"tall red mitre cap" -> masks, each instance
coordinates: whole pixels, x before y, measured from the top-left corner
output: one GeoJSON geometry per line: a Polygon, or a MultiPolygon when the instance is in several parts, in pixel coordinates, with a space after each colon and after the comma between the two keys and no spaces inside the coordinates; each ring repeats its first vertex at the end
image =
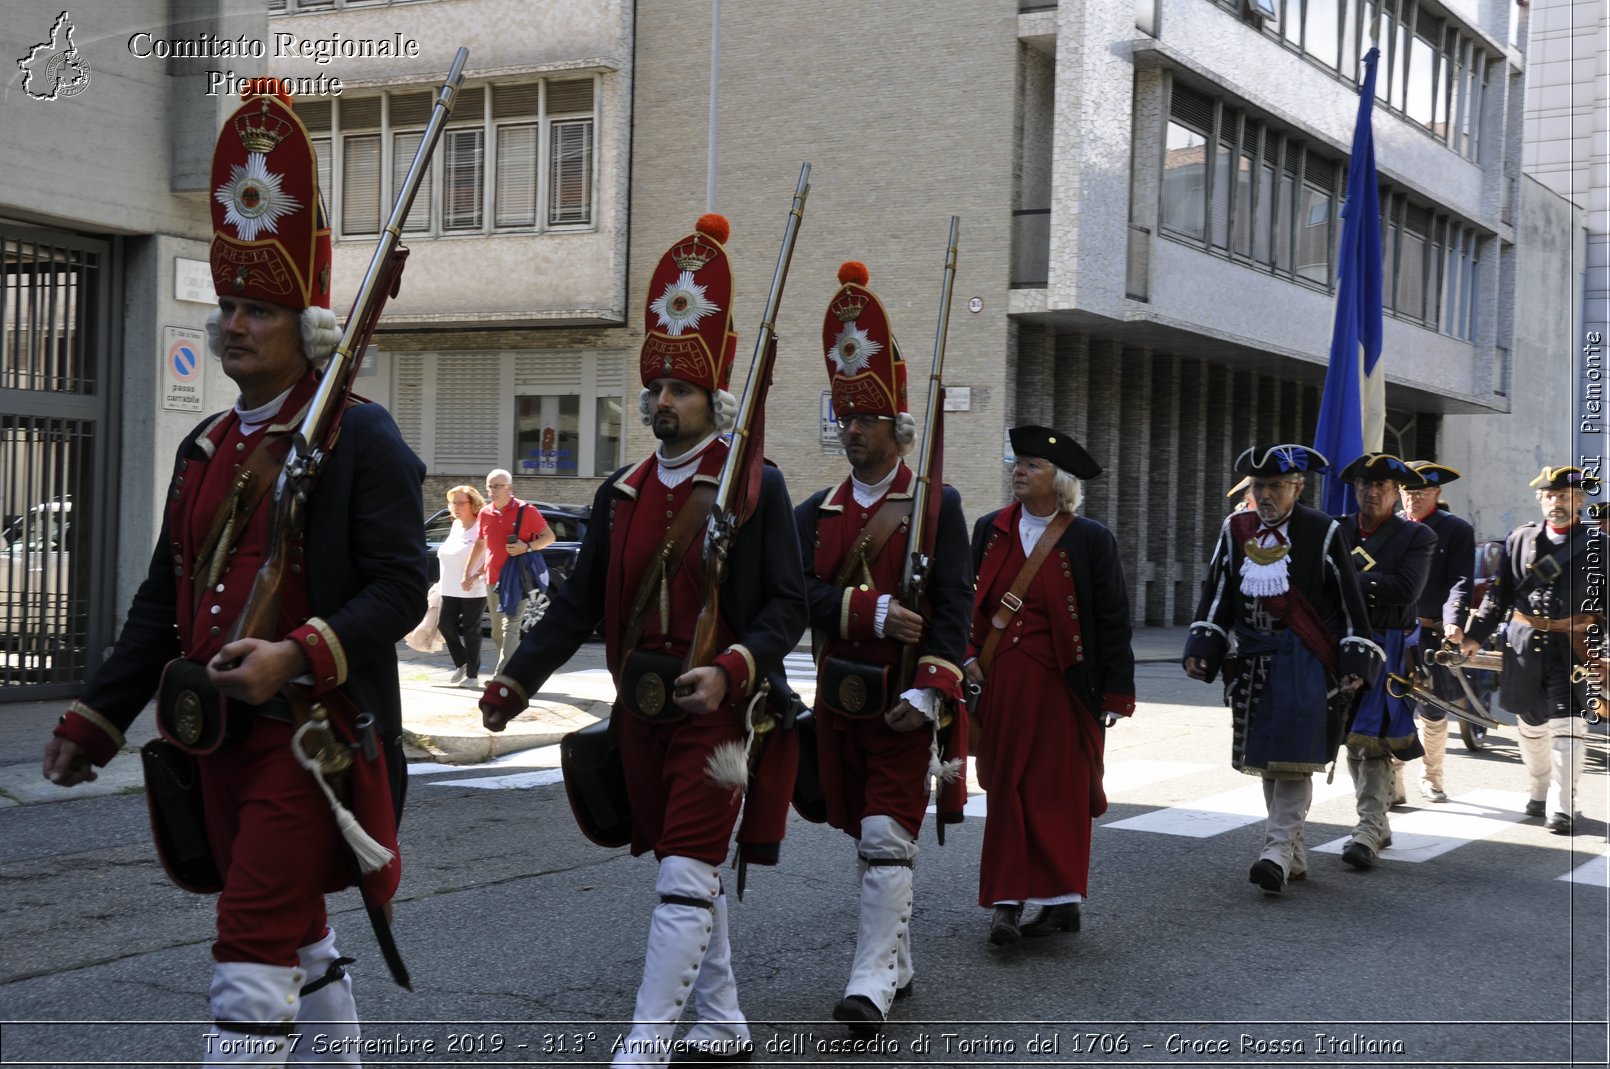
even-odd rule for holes
{"type": "Polygon", "coordinates": [[[846,261],[838,271],[841,286],[829,303],[824,319],[823,343],[833,405],[836,416],[864,414],[894,417],[908,410],[905,365],[892,332],[887,311],[868,286],[870,273],[864,262],[846,261]]]}
{"type": "Polygon", "coordinates": [[[653,379],[668,377],[684,380],[708,390],[726,390],[736,354],[737,337],[732,324],[731,307],[734,289],[730,260],[724,246],[730,231],[727,218],[714,213],[700,216],[693,231],[674,243],[657,263],[647,289],[645,311],[645,337],[640,358],[640,378],[646,387],[653,379]]]}
{"type": "Polygon", "coordinates": [[[209,257],[218,296],[275,303],[297,309],[330,306],[331,235],[318,185],[316,155],[309,136],[278,79],[256,79],[243,96],[243,103],[226,121],[217,141],[212,163],[210,208],[214,234],[209,257]]]}

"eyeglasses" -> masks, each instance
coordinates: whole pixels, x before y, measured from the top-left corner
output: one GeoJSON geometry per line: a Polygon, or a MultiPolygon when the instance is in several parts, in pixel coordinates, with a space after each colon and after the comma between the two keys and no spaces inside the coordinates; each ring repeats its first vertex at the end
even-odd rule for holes
{"type": "Polygon", "coordinates": [[[455,506],[471,504],[471,499],[467,498],[454,498],[451,503],[455,506]]]}
{"type": "Polygon", "coordinates": [[[494,483],[486,483],[488,489],[492,490],[511,487],[511,483],[506,482],[494,483]]]}
{"type": "Polygon", "coordinates": [[[864,430],[869,428],[877,422],[893,422],[893,417],[881,415],[857,414],[835,418],[835,422],[840,430],[848,430],[852,425],[864,430]]]}

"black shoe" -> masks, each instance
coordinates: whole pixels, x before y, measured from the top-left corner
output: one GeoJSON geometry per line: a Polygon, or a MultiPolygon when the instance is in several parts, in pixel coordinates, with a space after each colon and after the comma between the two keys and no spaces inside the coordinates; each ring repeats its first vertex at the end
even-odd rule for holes
{"type": "Polygon", "coordinates": [[[1266,892],[1272,894],[1282,894],[1286,882],[1286,878],[1279,864],[1269,859],[1261,859],[1252,865],[1249,874],[1249,882],[1259,885],[1266,892]]]}
{"type": "Polygon", "coordinates": [[[897,987],[893,998],[898,1001],[909,997],[913,994],[914,984],[914,977],[904,985],[897,987]]]}
{"type": "Polygon", "coordinates": [[[1022,935],[1030,937],[1048,936],[1060,932],[1079,932],[1081,924],[1081,912],[1079,903],[1064,903],[1042,907],[1038,915],[1031,920],[1022,924],[1020,930],[1022,935]]]}
{"type": "Polygon", "coordinates": [[[875,1036],[880,1032],[884,1022],[884,1016],[871,1000],[861,995],[847,995],[834,1006],[833,1019],[847,1023],[852,1034],[864,1036],[875,1036]]]}
{"type": "Polygon", "coordinates": [[[1359,870],[1366,870],[1372,867],[1376,860],[1376,852],[1368,847],[1356,842],[1351,842],[1342,850],[1341,857],[1345,863],[1359,870]]]}
{"type": "Polygon", "coordinates": [[[1525,817],[1543,819],[1546,814],[1546,805],[1544,800],[1528,800],[1525,806],[1524,813],[1525,817]]]}
{"type": "Polygon", "coordinates": [[[751,1062],[753,1055],[753,1042],[745,1041],[741,1043],[730,1044],[722,1043],[706,1045],[689,1045],[680,1042],[675,1046],[670,1060],[671,1064],[688,1065],[712,1065],[751,1062]]]}
{"type": "Polygon", "coordinates": [[[995,906],[988,938],[991,943],[998,946],[1005,946],[1017,943],[1021,937],[1020,919],[1023,908],[1021,904],[1007,906],[1001,905],[995,906]]]}
{"type": "Polygon", "coordinates": [[[1549,816],[1546,827],[1552,833],[1558,835],[1570,835],[1572,831],[1573,819],[1571,815],[1563,812],[1558,812],[1549,816]]]}

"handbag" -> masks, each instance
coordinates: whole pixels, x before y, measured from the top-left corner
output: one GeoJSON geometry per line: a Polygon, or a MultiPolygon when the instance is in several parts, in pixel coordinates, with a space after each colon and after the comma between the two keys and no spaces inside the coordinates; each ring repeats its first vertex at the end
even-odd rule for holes
{"type": "Polygon", "coordinates": [[[439,629],[439,617],[441,605],[440,582],[431,585],[427,595],[428,606],[425,614],[419,624],[405,636],[404,641],[413,650],[423,653],[439,653],[444,647],[445,641],[439,629]]]}
{"type": "Polygon", "coordinates": [[[612,727],[612,718],[567,734],[560,740],[561,767],[568,800],[579,828],[589,840],[603,847],[622,847],[631,841],[631,815],[622,762],[612,727]]]}

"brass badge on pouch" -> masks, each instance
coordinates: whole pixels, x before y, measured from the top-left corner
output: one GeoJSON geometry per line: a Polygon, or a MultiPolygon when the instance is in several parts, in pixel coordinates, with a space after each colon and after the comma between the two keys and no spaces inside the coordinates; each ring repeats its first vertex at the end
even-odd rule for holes
{"type": "Polygon", "coordinates": [[[639,713],[643,716],[651,718],[657,716],[664,707],[666,700],[666,692],[663,680],[657,673],[645,672],[639,679],[636,689],[636,701],[639,713]]]}
{"type": "Polygon", "coordinates": [[[858,713],[865,707],[867,696],[866,688],[862,679],[855,675],[848,675],[842,681],[839,688],[839,703],[841,708],[849,713],[858,713]]]}
{"type": "Polygon", "coordinates": [[[195,691],[187,690],[180,693],[175,702],[174,713],[174,729],[179,741],[188,746],[194,746],[201,738],[204,720],[200,698],[195,691]]]}

